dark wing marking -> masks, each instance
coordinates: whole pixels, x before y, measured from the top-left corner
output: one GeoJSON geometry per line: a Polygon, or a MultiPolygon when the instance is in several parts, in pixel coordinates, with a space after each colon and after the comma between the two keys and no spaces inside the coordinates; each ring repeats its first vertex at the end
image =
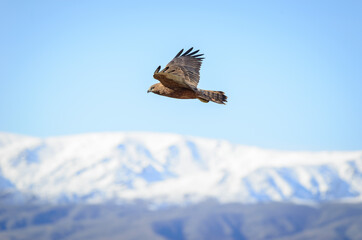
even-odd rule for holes
{"type": "Polygon", "coordinates": [[[181,55],[184,56],[185,56],[193,50],[193,47],[188,50],[183,54],[181,55]]]}
{"type": "Polygon", "coordinates": [[[175,58],[179,57],[182,53],[184,49],[180,49],[182,50],[173,58],[175,58]]]}
{"type": "Polygon", "coordinates": [[[159,67],[155,70],[154,74],[158,73],[160,71],[161,67],[162,66],[157,66],[159,67]]]}

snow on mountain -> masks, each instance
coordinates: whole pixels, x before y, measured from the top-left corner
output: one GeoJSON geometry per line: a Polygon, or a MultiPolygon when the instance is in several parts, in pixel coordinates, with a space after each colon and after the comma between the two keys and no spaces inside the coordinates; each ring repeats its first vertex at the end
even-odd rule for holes
{"type": "Polygon", "coordinates": [[[251,202],[274,201],[310,202],[331,201],[362,201],[362,151],[344,152],[301,152],[268,150],[252,147],[232,144],[226,141],[188,137],[172,134],[146,133],[100,133],[48,138],[44,139],[5,133],[0,133],[0,192],[18,191],[25,195],[33,195],[47,201],[58,202],[81,202],[96,203],[106,201],[129,201],[141,199],[160,204],[170,203],[175,204],[195,203],[212,197],[222,202],[251,202]]]}

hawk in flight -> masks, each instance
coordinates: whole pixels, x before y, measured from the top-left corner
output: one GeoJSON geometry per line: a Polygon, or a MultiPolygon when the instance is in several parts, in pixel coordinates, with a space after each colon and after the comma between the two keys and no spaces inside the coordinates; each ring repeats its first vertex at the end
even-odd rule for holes
{"type": "Polygon", "coordinates": [[[149,88],[147,92],[152,92],[158,95],[181,99],[198,99],[203,102],[206,103],[210,101],[221,104],[225,104],[227,101],[227,96],[221,91],[204,90],[197,88],[200,77],[199,73],[203,58],[203,54],[196,54],[200,51],[198,50],[192,52],[193,48],[191,48],[183,53],[183,49],[168,63],[164,69],[160,71],[161,65],[156,69],[153,76],[153,77],[161,82],[153,85],[149,88]]]}

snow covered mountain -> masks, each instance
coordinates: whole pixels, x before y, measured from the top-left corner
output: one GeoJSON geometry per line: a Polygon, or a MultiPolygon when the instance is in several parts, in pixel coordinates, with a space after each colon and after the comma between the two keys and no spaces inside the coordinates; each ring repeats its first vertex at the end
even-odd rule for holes
{"type": "Polygon", "coordinates": [[[34,196],[45,201],[60,202],[79,202],[96,203],[108,201],[132,201],[138,199],[150,201],[156,204],[182,204],[195,203],[210,198],[214,198],[221,202],[243,202],[285,201],[300,202],[342,201],[362,201],[362,151],[346,152],[301,152],[266,150],[258,148],[232,144],[226,141],[205,139],[171,134],[147,133],[101,133],[49,138],[44,139],[5,133],[0,133],[0,196],[14,196],[19,200],[19,192],[24,196],[34,196]]]}

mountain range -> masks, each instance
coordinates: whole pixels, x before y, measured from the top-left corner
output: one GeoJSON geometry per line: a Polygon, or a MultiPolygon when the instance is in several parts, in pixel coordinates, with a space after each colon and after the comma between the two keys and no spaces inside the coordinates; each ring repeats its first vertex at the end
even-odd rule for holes
{"type": "Polygon", "coordinates": [[[222,140],[208,139],[172,134],[133,132],[121,132],[119,133],[103,133],[85,134],[59,137],[39,138],[0,132],[0,196],[3,201],[22,202],[33,200],[54,203],[102,203],[106,202],[129,203],[137,200],[148,201],[151,207],[157,208],[170,205],[180,206],[198,203],[212,198],[221,203],[249,203],[272,202],[314,203],[329,202],[362,202],[362,151],[322,151],[318,152],[273,150],[235,144],[222,140]]]}

